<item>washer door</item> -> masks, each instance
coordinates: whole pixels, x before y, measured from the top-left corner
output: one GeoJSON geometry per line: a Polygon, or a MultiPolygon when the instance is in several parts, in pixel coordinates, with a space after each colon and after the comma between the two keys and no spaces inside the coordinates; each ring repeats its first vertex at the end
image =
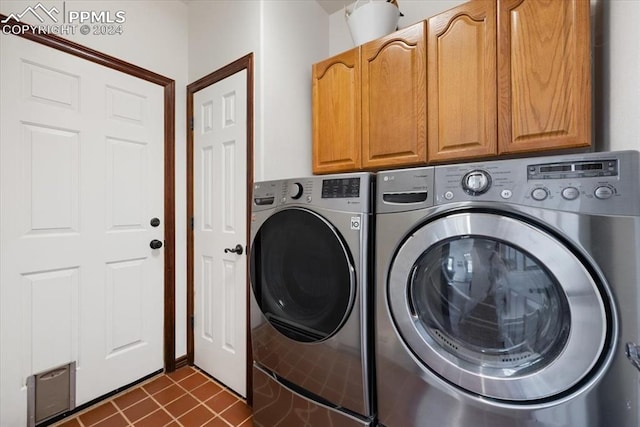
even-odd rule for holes
{"type": "Polygon", "coordinates": [[[492,213],[464,212],[442,217],[421,227],[403,242],[391,263],[388,284],[388,299],[393,320],[403,340],[417,358],[429,369],[452,384],[475,394],[502,400],[519,402],[546,399],[565,393],[585,381],[600,359],[608,336],[608,316],[596,281],[578,258],[558,239],[522,220],[492,213]]]}
{"type": "Polygon", "coordinates": [[[250,263],[251,282],[255,298],[264,316],[279,332],[292,339],[302,342],[324,341],[338,331],[348,316],[355,300],[355,270],[347,248],[337,230],[321,216],[309,210],[290,208],[276,213],[267,219],[259,229],[253,241],[250,263]]]}

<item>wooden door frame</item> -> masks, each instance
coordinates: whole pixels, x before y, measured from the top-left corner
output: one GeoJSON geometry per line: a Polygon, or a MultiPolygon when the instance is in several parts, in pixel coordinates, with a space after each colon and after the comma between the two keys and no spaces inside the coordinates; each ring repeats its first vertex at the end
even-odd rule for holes
{"type": "MultiPolygon", "coordinates": [[[[53,34],[47,34],[26,29],[18,34],[13,34],[10,29],[17,25],[22,28],[21,23],[13,18],[2,24],[3,33],[6,28],[6,36],[15,35],[69,54],[74,56],[158,85],[164,88],[164,228],[165,232],[164,259],[164,322],[163,343],[164,367],[166,372],[174,371],[176,367],[175,348],[175,84],[174,80],[124,61],[68,40],[53,34]]],[[[0,20],[7,20],[7,16],[0,14],[0,20]]]]}
{"type": "MultiPolygon", "coordinates": [[[[254,79],[253,62],[253,53],[249,53],[241,58],[195,81],[187,86],[187,178],[187,306],[187,364],[194,365],[194,326],[193,322],[194,314],[194,232],[193,228],[194,208],[194,157],[194,143],[193,130],[194,108],[193,104],[195,92],[203,89],[243,70],[247,70],[246,89],[247,102],[246,119],[246,171],[247,175],[246,190],[246,240],[245,244],[247,256],[249,251],[251,203],[250,199],[253,186],[254,135],[253,131],[254,119],[253,112],[254,96],[253,83],[254,79]]],[[[246,275],[247,292],[246,305],[246,336],[247,342],[246,349],[246,385],[247,402],[250,406],[252,402],[252,354],[250,336],[250,321],[249,304],[250,300],[249,283],[249,262],[247,262],[246,275]]]]}

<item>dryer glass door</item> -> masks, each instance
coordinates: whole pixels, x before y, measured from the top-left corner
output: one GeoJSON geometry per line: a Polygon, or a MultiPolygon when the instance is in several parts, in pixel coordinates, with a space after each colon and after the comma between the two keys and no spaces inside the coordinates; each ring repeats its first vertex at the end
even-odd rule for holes
{"type": "Polygon", "coordinates": [[[462,236],[441,242],[427,249],[414,265],[409,288],[409,299],[418,322],[425,326],[425,331],[446,350],[469,363],[487,368],[509,369],[511,374],[522,374],[538,369],[554,360],[566,344],[570,328],[570,312],[565,294],[553,275],[527,252],[510,244],[486,237],[474,236],[462,236]]]}
{"type": "Polygon", "coordinates": [[[608,315],[597,283],[581,260],[560,241],[543,230],[516,218],[486,213],[457,213],[429,222],[409,236],[397,252],[391,267],[388,286],[390,308],[399,331],[407,344],[426,366],[455,385],[477,394],[503,400],[520,401],[547,399],[585,383],[601,359],[608,332],[608,315]]]}
{"type": "Polygon", "coordinates": [[[355,270],[346,246],[337,230],[321,216],[311,211],[297,208],[289,208],[276,213],[266,220],[254,238],[251,255],[251,280],[254,294],[262,312],[267,319],[279,332],[292,339],[303,342],[323,341],[333,335],[345,321],[353,305],[355,297],[355,270]]]}

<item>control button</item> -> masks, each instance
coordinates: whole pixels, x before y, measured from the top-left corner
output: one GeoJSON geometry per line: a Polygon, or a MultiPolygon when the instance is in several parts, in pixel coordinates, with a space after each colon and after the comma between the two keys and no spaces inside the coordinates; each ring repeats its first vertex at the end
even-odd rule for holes
{"type": "Polygon", "coordinates": [[[577,188],[573,187],[567,187],[562,190],[561,194],[564,199],[569,200],[574,200],[578,198],[579,196],[579,191],[577,188]]]}
{"type": "Polygon", "coordinates": [[[491,185],[491,179],[490,175],[486,172],[481,170],[475,170],[468,173],[463,177],[462,182],[462,187],[464,191],[471,195],[480,195],[488,191],[491,185]]]}
{"type": "Polygon", "coordinates": [[[507,189],[503,189],[501,193],[501,197],[504,199],[509,199],[511,198],[513,194],[511,190],[507,189]]]}
{"type": "Polygon", "coordinates": [[[614,192],[614,191],[611,187],[605,186],[600,186],[595,189],[594,194],[596,198],[604,200],[609,198],[613,196],[614,192]]]}
{"type": "Polygon", "coordinates": [[[444,198],[447,200],[452,200],[454,197],[454,195],[452,191],[448,191],[444,194],[444,198]]]}
{"type": "Polygon", "coordinates": [[[312,200],[312,196],[308,195],[306,198],[306,200],[309,204],[312,200]]]}
{"type": "Polygon", "coordinates": [[[299,183],[293,183],[289,188],[288,194],[291,199],[298,199],[302,196],[303,190],[303,186],[299,183]]]}
{"type": "Polygon", "coordinates": [[[545,200],[548,196],[548,192],[546,188],[536,188],[532,191],[531,196],[534,200],[541,201],[545,200]]]}

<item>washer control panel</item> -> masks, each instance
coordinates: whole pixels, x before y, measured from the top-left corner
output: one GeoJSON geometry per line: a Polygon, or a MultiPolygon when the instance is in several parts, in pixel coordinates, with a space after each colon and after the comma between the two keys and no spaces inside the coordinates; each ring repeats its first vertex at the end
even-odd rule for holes
{"type": "Polygon", "coordinates": [[[632,214],[640,209],[636,189],[640,185],[639,154],[636,150],[623,152],[595,153],[504,160],[466,164],[445,165],[435,166],[435,204],[480,201],[512,203],[549,209],[586,213],[603,214],[628,212],[632,214]]]}
{"type": "Polygon", "coordinates": [[[311,206],[353,212],[371,212],[371,182],[374,175],[364,172],[362,173],[338,174],[297,178],[269,181],[256,182],[253,187],[252,202],[252,210],[256,212],[292,205],[311,206]]]}

